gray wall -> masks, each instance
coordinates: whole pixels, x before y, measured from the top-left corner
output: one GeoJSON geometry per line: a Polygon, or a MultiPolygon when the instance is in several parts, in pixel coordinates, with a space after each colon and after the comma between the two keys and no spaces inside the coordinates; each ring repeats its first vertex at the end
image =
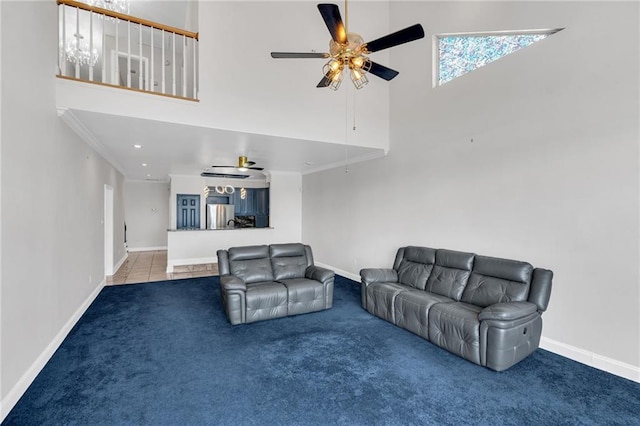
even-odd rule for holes
{"type": "Polygon", "coordinates": [[[104,184],[110,185],[114,191],[114,262],[125,256],[123,236],[123,177],[68,128],[57,116],[54,85],[57,59],[57,8],[55,2],[2,2],[1,27],[2,82],[1,133],[1,254],[1,370],[0,395],[3,401],[21,379],[34,373],[32,367],[91,295],[99,288],[104,280],[104,184]],[[26,22],[38,31],[25,31],[26,22]]]}
{"type": "Polygon", "coordinates": [[[169,227],[169,204],[170,186],[168,182],[125,181],[124,188],[124,196],[125,222],[127,226],[127,246],[129,250],[167,248],[167,231],[169,227]]]}
{"type": "Polygon", "coordinates": [[[348,174],[336,169],[303,177],[303,241],[311,245],[317,260],[354,274],[364,267],[391,267],[396,248],[410,244],[477,252],[481,254],[524,260],[556,272],[549,310],[544,316],[543,336],[587,357],[599,357],[640,367],[639,222],[639,66],[638,2],[391,2],[391,28],[402,28],[420,21],[428,34],[422,41],[392,49],[390,66],[401,73],[391,84],[391,151],[385,158],[351,166],[348,174]],[[432,89],[432,34],[452,32],[549,28],[566,27],[564,31],[443,86],[432,89]]]}

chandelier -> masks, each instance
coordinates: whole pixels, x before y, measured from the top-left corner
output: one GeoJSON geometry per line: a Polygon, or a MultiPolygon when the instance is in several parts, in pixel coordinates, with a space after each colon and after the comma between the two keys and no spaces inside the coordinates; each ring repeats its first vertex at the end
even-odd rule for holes
{"type": "Polygon", "coordinates": [[[74,39],[70,40],[66,45],[65,50],[66,57],[69,62],[84,65],[93,66],[97,63],[99,55],[96,48],[90,49],[89,43],[85,40],[83,36],[78,34],[74,34],[74,39]]]}
{"type": "Polygon", "coordinates": [[[130,0],[86,0],[89,5],[97,7],[124,14],[129,14],[130,0]]]}

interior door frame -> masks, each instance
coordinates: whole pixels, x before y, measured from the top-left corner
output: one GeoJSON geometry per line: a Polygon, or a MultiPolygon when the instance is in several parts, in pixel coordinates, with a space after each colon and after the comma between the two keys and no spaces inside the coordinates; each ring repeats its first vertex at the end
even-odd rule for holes
{"type": "MultiPolygon", "coordinates": [[[[119,76],[119,72],[118,62],[119,58],[128,58],[130,55],[131,61],[139,61],[140,57],[141,56],[133,54],[129,55],[127,52],[111,50],[111,84],[115,85],[120,86],[119,76]]],[[[144,88],[140,88],[138,89],[150,91],[149,70],[149,58],[142,55],[143,81],[144,88]]],[[[124,84],[126,87],[126,80],[124,84]]],[[[134,78],[138,78],[137,76],[134,78]]]]}

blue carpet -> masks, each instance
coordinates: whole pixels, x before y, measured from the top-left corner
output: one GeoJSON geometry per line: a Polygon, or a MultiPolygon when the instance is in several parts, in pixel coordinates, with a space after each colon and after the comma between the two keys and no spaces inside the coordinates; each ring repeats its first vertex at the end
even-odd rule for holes
{"type": "Polygon", "coordinates": [[[305,425],[310,424],[379,425],[476,424],[487,425],[640,424],[640,385],[541,350],[505,372],[497,373],[463,360],[410,333],[367,313],[360,306],[359,286],[352,281],[337,276],[334,305],[331,310],[245,325],[231,326],[222,311],[217,277],[105,287],[6,419],[2,425],[201,424],[305,425]]]}

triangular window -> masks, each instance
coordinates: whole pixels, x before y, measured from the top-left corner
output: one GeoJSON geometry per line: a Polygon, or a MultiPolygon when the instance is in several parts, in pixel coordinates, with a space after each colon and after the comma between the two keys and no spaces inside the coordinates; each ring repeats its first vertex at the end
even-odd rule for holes
{"type": "Polygon", "coordinates": [[[451,80],[539,41],[561,30],[560,28],[551,30],[535,31],[503,32],[468,34],[447,34],[437,36],[437,60],[436,85],[441,85],[451,80]]]}

